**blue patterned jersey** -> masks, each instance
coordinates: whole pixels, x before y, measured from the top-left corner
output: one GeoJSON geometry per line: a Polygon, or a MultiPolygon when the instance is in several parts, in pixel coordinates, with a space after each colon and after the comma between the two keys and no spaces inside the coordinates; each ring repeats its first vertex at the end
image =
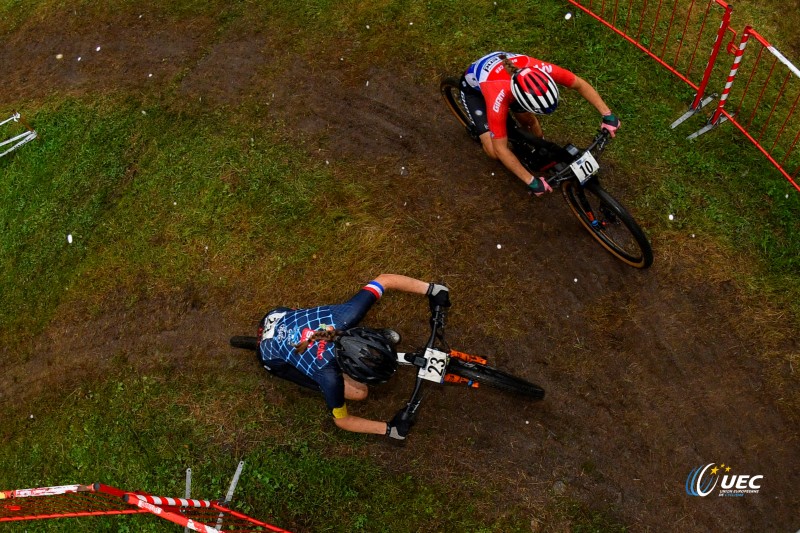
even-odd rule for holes
{"type": "Polygon", "coordinates": [[[259,346],[262,361],[281,360],[288,362],[313,379],[317,373],[335,360],[335,343],[322,340],[310,343],[306,351],[302,354],[297,353],[295,346],[309,338],[316,330],[324,330],[331,326],[338,331],[344,331],[357,325],[371,307],[382,295],[383,287],[373,280],[344,304],[330,305],[288,311],[284,309],[269,313],[259,346]]]}

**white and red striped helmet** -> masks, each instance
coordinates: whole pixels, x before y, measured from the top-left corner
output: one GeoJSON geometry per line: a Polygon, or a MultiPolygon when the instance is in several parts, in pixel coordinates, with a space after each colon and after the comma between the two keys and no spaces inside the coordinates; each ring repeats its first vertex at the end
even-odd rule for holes
{"type": "Polygon", "coordinates": [[[515,99],[525,110],[537,114],[550,114],[556,109],[559,99],[558,87],[552,77],[547,73],[537,68],[525,68],[514,73],[511,79],[511,90],[515,99]]]}

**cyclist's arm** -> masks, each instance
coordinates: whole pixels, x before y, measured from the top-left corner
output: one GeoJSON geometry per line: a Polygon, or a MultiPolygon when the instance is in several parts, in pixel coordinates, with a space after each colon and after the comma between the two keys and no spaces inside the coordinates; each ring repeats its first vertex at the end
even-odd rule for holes
{"type": "Polygon", "coordinates": [[[426,294],[429,286],[429,283],[402,275],[392,274],[381,274],[374,280],[382,285],[385,289],[389,289],[418,294],[426,294]]]}
{"type": "Polygon", "coordinates": [[[496,154],[499,160],[512,172],[521,180],[529,186],[534,177],[520,162],[518,158],[514,155],[509,146],[507,137],[502,138],[493,138],[492,143],[496,154]]]}
{"type": "Polygon", "coordinates": [[[570,87],[570,88],[575,90],[592,105],[596,108],[599,113],[603,116],[609,115],[611,111],[609,107],[605,103],[597,91],[587,82],[576,75],[575,80],[570,87]]]}
{"type": "Polygon", "coordinates": [[[334,418],[334,421],[337,427],[352,432],[385,435],[387,430],[387,422],[366,419],[355,416],[349,415],[341,418],[334,418]]]}

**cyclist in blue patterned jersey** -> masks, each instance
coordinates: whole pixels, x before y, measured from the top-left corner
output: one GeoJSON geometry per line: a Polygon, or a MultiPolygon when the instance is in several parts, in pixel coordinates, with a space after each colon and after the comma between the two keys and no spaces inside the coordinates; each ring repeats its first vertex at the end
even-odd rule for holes
{"type": "Polygon", "coordinates": [[[311,389],[321,391],[338,427],[350,431],[385,435],[397,439],[404,439],[410,428],[409,422],[396,419],[386,422],[365,419],[348,414],[345,400],[364,400],[368,395],[368,384],[384,383],[397,368],[395,345],[400,338],[392,331],[384,332],[355,327],[362,320],[373,304],[381,298],[385,290],[394,290],[427,295],[431,306],[450,307],[449,290],[444,286],[394,274],[380,274],[345,303],[295,310],[284,307],[273,309],[264,316],[259,327],[259,360],[270,373],[311,389]]]}

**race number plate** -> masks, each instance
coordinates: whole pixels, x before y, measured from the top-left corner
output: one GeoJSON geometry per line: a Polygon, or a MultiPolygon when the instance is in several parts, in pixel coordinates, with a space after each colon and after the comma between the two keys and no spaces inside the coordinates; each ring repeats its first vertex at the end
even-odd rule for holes
{"type": "Polygon", "coordinates": [[[585,152],[582,156],[570,165],[571,168],[579,180],[581,184],[585,183],[589,178],[591,176],[598,172],[599,168],[599,165],[596,160],[590,152],[585,152]]]}
{"type": "Polygon", "coordinates": [[[418,376],[419,378],[439,383],[443,383],[448,355],[444,352],[428,348],[424,355],[426,362],[425,367],[420,368],[418,372],[418,376]]]}

